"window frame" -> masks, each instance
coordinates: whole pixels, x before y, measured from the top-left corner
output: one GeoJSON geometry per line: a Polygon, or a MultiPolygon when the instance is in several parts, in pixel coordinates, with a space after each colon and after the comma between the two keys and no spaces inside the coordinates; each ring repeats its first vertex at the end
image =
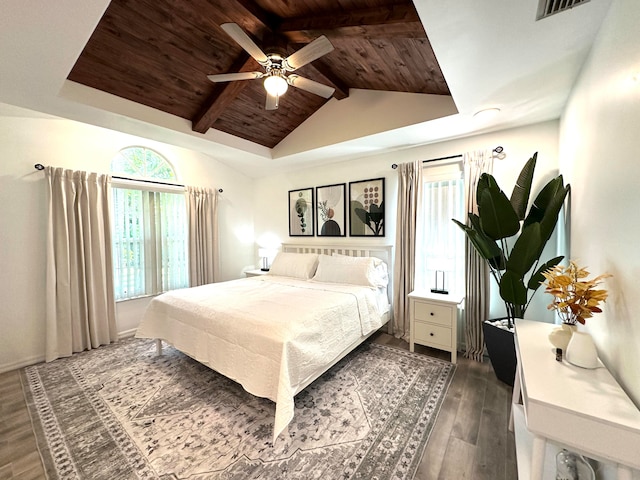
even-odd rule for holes
{"type": "MultiPolygon", "coordinates": [[[[151,148],[139,145],[134,145],[120,150],[112,160],[111,167],[111,189],[130,190],[137,190],[150,193],[186,194],[184,185],[169,183],[179,181],[178,173],[172,163],[163,155],[151,148]],[[121,170],[113,171],[115,159],[128,149],[142,149],[146,152],[151,152],[157,157],[170,169],[173,178],[157,177],[145,177],[121,170]]],[[[144,258],[143,268],[145,279],[145,293],[116,299],[116,303],[131,300],[156,296],[163,293],[161,272],[163,267],[162,262],[158,262],[157,249],[156,230],[158,226],[156,222],[147,217],[152,213],[157,216],[154,204],[149,212],[145,213],[143,206],[142,220],[146,232],[142,238],[144,258]]],[[[186,197],[185,199],[185,263],[188,271],[189,264],[188,251],[188,217],[186,211],[186,197]]],[[[112,248],[115,253],[115,219],[113,217],[111,227],[111,238],[112,248]]],[[[146,201],[143,196],[143,204],[147,201],[151,203],[155,201],[155,195],[150,195],[146,201]]],[[[189,286],[189,276],[187,271],[186,284],[177,288],[184,288],[189,286]]],[[[114,260],[113,271],[115,285],[116,270],[117,266],[114,260]]],[[[111,198],[111,208],[114,208],[114,199],[111,198]]]]}
{"type": "MultiPolygon", "coordinates": [[[[424,210],[427,192],[426,184],[449,180],[460,180],[458,195],[460,203],[456,206],[462,217],[466,217],[464,210],[464,197],[465,193],[464,186],[464,171],[462,161],[461,160],[441,162],[434,164],[423,163],[422,188],[422,199],[420,207],[417,226],[417,242],[420,246],[425,244],[423,235],[427,230],[429,209],[424,210]]],[[[427,255],[416,249],[416,265],[415,284],[416,288],[423,288],[427,290],[437,288],[435,278],[428,278],[427,273],[423,267],[427,266],[427,255]]],[[[454,268],[457,273],[455,277],[456,282],[452,285],[450,281],[445,285],[449,293],[455,293],[464,292],[464,263],[465,247],[463,238],[460,245],[461,251],[456,253],[456,258],[454,268]]],[[[457,236],[459,230],[451,220],[450,233],[457,236]]],[[[467,218],[459,219],[464,222],[467,218]]]]}

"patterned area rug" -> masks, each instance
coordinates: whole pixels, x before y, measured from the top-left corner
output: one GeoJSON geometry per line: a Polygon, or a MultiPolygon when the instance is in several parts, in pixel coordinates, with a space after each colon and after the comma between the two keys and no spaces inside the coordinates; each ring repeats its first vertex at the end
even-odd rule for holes
{"type": "Polygon", "coordinates": [[[170,347],[165,346],[163,356],[156,356],[154,341],[129,339],[124,341],[47,364],[28,367],[23,370],[23,383],[45,469],[50,479],[194,479],[324,479],[400,480],[413,478],[455,369],[454,364],[386,346],[364,343],[296,397],[295,416],[288,428],[272,446],[271,439],[275,406],[273,402],[250,395],[238,385],[170,347]]]}

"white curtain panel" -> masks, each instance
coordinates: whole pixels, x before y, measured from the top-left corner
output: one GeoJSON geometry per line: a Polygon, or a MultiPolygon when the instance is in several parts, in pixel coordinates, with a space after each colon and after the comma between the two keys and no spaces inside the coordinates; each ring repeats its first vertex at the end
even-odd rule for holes
{"type": "Polygon", "coordinates": [[[409,306],[408,294],[414,290],[415,274],[416,238],[418,219],[418,214],[422,200],[423,170],[421,161],[398,164],[398,196],[394,272],[394,336],[408,340],[410,335],[409,306]]]}
{"type": "Polygon", "coordinates": [[[153,192],[150,196],[153,200],[154,206],[154,231],[153,240],[155,244],[152,250],[156,259],[153,279],[150,283],[153,287],[154,293],[158,293],[189,286],[188,236],[186,213],[186,200],[184,194],[160,192],[153,192]]]}
{"type": "Polygon", "coordinates": [[[45,167],[48,192],[47,263],[46,282],[46,361],[50,361],[117,340],[113,283],[109,208],[110,204],[110,176],[51,167],[45,167]]]}
{"type": "MultiPolygon", "coordinates": [[[[490,294],[489,269],[485,260],[478,254],[467,238],[465,261],[465,338],[466,346],[465,357],[481,362],[484,352],[484,338],[481,324],[489,317],[490,294]]],[[[493,152],[489,150],[479,150],[465,153],[463,157],[465,192],[465,211],[477,214],[476,191],[478,181],[482,173],[491,173],[493,169],[493,152]]]]}
{"type": "Polygon", "coordinates": [[[217,209],[217,192],[211,188],[193,187],[187,187],[187,206],[189,226],[189,256],[190,286],[192,287],[215,282],[218,269],[218,232],[217,209]]]}

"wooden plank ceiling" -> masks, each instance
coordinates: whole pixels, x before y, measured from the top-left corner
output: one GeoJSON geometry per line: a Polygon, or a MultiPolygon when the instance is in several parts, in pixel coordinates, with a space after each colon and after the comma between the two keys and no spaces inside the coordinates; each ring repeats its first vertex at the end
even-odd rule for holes
{"type": "Polygon", "coordinates": [[[449,90],[413,4],[404,0],[112,0],[69,75],[68,79],[191,121],[194,131],[203,133],[212,128],[272,148],[329,100],[291,86],[282,97],[277,110],[265,110],[266,94],[260,79],[213,84],[206,75],[244,71],[263,71],[262,67],[241,48],[219,25],[229,22],[237,23],[265,52],[275,39],[284,44],[289,55],[321,35],[326,35],[336,49],[299,69],[295,73],[335,88],[334,98],[340,100],[349,96],[349,88],[448,95],[449,90]]]}

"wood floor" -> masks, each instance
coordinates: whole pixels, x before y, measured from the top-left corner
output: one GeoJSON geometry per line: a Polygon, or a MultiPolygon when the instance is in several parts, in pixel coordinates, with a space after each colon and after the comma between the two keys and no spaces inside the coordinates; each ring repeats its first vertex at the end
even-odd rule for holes
{"type": "MultiPolygon", "coordinates": [[[[438,417],[419,468],[413,480],[517,480],[514,437],[508,430],[509,407],[511,398],[511,388],[496,379],[489,363],[478,363],[458,356],[457,369],[438,417]]],[[[0,480],[11,479],[29,480],[45,478],[21,386],[18,370],[0,374],[0,480]]],[[[408,344],[387,334],[378,334],[373,338],[375,342],[408,349],[408,344]]],[[[450,354],[416,345],[416,352],[448,360],[450,354]]]]}
{"type": "MultiPolygon", "coordinates": [[[[482,363],[469,360],[458,354],[457,368],[436,422],[414,480],[517,480],[517,473],[514,434],[508,431],[508,424],[512,394],[512,388],[497,379],[488,360],[482,363]]],[[[375,342],[408,349],[408,343],[386,334],[378,334],[373,338],[375,342]]],[[[449,353],[417,345],[414,350],[419,353],[450,360],[449,353]]]]}

